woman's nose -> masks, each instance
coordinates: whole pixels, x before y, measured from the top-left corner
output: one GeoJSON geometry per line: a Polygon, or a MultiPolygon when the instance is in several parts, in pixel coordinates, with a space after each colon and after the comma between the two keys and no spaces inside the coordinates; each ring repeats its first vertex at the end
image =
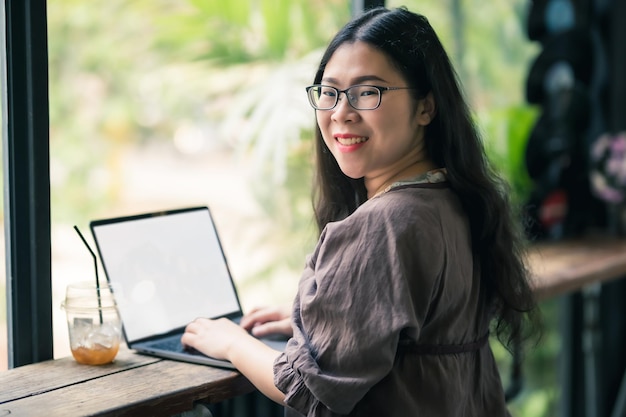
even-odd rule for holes
{"type": "Polygon", "coordinates": [[[337,104],[331,111],[333,112],[331,117],[333,121],[354,121],[358,114],[354,108],[349,104],[348,98],[346,93],[343,93],[343,95],[340,93],[337,104]]]}

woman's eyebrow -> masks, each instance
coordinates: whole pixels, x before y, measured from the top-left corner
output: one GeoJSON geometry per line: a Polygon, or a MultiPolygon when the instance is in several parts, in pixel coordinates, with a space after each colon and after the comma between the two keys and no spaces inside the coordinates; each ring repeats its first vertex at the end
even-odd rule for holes
{"type": "MultiPolygon", "coordinates": [[[[385,82],[385,80],[375,75],[363,75],[365,76],[360,76],[355,78],[351,80],[352,82],[351,86],[352,85],[361,84],[366,82],[377,81],[381,81],[385,82]]],[[[336,78],[330,77],[323,77],[320,81],[325,82],[332,84],[339,84],[339,82],[336,78]]]]}

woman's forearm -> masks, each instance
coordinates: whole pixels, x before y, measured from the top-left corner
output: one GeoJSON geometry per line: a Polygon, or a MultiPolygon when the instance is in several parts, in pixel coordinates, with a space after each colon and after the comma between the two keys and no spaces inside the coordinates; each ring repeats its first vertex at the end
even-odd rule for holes
{"type": "Polygon", "coordinates": [[[253,337],[249,336],[239,343],[231,345],[228,352],[228,360],[260,391],[265,395],[279,404],[283,404],[285,396],[274,384],[273,362],[281,354],[253,337]]]}

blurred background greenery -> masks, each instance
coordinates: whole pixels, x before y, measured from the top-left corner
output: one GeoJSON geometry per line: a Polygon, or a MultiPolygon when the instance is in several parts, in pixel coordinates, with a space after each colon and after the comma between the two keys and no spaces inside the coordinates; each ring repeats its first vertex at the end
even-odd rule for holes
{"type": "MultiPolygon", "coordinates": [[[[50,0],[48,4],[53,280],[56,295],[61,294],[67,276],[86,274],[92,269],[86,253],[70,230],[73,223],[86,229],[89,219],[195,204],[208,204],[213,208],[231,267],[240,288],[244,307],[261,302],[289,302],[306,255],[315,242],[310,196],[313,113],[307,103],[303,88],[310,83],[324,47],[336,31],[350,18],[351,6],[349,0],[111,0],[97,4],[80,0],[50,0]]],[[[386,0],[389,7],[405,6],[427,16],[449,51],[483,134],[491,159],[513,185],[513,200],[521,204],[529,192],[530,182],[524,168],[524,146],[537,111],[524,103],[524,79],[537,47],[527,40],[524,28],[528,0],[492,0],[487,7],[481,0],[386,0]]],[[[559,347],[557,299],[542,303],[547,329],[540,345],[530,351],[524,366],[524,390],[510,405],[515,417],[553,416],[558,399],[556,357],[559,347]]],[[[494,340],[493,345],[506,381],[510,357],[494,340]]],[[[63,320],[55,320],[55,333],[65,340],[63,320]]],[[[0,305],[0,318],[7,309],[0,305]]]]}

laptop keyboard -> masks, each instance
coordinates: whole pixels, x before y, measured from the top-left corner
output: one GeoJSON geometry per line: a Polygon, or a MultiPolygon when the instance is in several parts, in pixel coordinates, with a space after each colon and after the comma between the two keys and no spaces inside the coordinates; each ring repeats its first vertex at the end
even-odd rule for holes
{"type": "Polygon", "coordinates": [[[182,352],[195,355],[203,355],[202,353],[193,348],[185,348],[182,344],[180,340],[180,336],[173,336],[173,337],[151,343],[151,347],[162,350],[173,352],[182,352]]]}
{"type": "Polygon", "coordinates": [[[163,340],[158,342],[154,342],[152,345],[153,347],[158,349],[177,352],[181,352],[185,351],[185,350],[181,342],[179,337],[163,340]]]}

